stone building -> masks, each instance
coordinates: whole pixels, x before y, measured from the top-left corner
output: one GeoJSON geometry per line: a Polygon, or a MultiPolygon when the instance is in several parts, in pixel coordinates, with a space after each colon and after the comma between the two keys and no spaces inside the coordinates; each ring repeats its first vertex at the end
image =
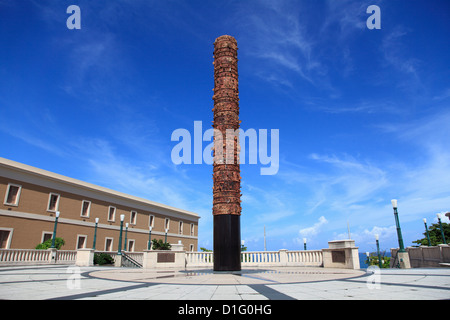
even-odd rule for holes
{"type": "Polygon", "coordinates": [[[185,251],[196,251],[198,244],[198,221],[200,217],[195,213],[140,198],[40,169],[0,157],[0,197],[4,196],[0,206],[0,248],[13,249],[30,249],[52,237],[56,212],[60,212],[56,236],[65,239],[64,250],[73,250],[81,248],[92,248],[94,239],[95,221],[98,217],[96,249],[100,251],[118,251],[120,216],[125,215],[124,221],[122,246],[124,246],[126,224],[128,223],[126,251],[141,251],[147,249],[150,226],[152,227],[151,239],[164,239],[167,235],[167,242],[174,244],[181,241],[185,251]]]}

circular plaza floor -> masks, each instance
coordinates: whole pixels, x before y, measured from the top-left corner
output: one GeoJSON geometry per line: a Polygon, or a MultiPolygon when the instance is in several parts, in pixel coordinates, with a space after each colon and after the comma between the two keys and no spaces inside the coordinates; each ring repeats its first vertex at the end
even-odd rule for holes
{"type": "Polygon", "coordinates": [[[89,273],[89,276],[95,278],[122,281],[153,283],[180,284],[212,284],[223,285],[272,284],[279,283],[277,284],[299,283],[321,281],[339,280],[358,277],[366,275],[366,272],[361,270],[337,269],[305,267],[300,268],[298,267],[274,267],[270,268],[244,268],[240,271],[230,272],[216,272],[210,269],[171,270],[169,269],[153,270],[145,269],[124,269],[116,268],[109,270],[96,271],[89,273]]]}

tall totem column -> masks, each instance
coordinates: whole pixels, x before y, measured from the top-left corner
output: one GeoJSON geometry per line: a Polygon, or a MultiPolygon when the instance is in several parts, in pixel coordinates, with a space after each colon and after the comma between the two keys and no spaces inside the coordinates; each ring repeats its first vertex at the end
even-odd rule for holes
{"type": "Polygon", "coordinates": [[[239,116],[239,102],[237,56],[237,42],[233,37],[225,35],[216,39],[214,45],[214,69],[215,85],[213,98],[214,102],[214,117],[213,126],[216,131],[214,139],[213,194],[214,238],[214,271],[241,271],[240,246],[240,217],[241,213],[240,186],[239,144],[238,135],[229,133],[237,133],[240,125],[239,116]]]}

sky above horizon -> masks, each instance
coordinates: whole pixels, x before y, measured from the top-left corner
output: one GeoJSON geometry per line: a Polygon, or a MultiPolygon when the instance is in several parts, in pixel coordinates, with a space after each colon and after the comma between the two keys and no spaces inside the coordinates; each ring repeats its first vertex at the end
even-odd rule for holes
{"type": "Polygon", "coordinates": [[[133,1],[0,1],[0,156],[9,159],[199,214],[199,247],[212,248],[212,166],[205,164],[173,164],[170,154],[177,142],[171,141],[171,132],[182,127],[194,133],[194,121],[202,121],[203,130],[209,129],[213,118],[213,42],[219,35],[233,35],[238,41],[240,113],[243,129],[279,129],[279,169],[276,175],[260,175],[261,164],[241,164],[242,188],[241,237],[250,251],[264,249],[263,232],[266,227],[267,250],[303,249],[303,238],[307,238],[309,249],[327,248],[327,241],[348,238],[347,225],[361,252],[375,250],[375,234],[379,234],[381,249],[398,247],[394,216],[390,200],[396,197],[405,245],[424,236],[423,218],[427,218],[429,225],[437,221],[435,214],[450,211],[450,4],[449,0],[341,1],[310,0],[294,1],[201,1],[197,0],[133,1]],[[81,10],[81,29],[68,30],[66,8],[77,4],[81,10]],[[381,9],[381,29],[368,29],[366,8],[375,4],[381,9]]]}

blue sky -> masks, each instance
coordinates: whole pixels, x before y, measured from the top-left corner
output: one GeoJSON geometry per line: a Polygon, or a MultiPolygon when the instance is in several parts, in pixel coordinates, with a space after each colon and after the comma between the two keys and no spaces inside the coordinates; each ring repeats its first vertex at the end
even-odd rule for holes
{"type": "Polygon", "coordinates": [[[307,237],[309,249],[326,248],[328,241],[347,238],[347,221],[353,238],[362,251],[375,250],[374,234],[379,233],[381,248],[386,249],[398,246],[391,200],[397,197],[405,244],[422,237],[424,218],[436,222],[436,213],[450,211],[450,5],[447,0],[417,1],[324,1],[320,0],[286,1],[200,1],[196,0],[158,1],[10,1],[0,0],[0,156],[127,193],[199,213],[199,245],[212,248],[212,167],[205,164],[175,165],[171,162],[172,132],[181,127],[193,132],[194,121],[202,121],[204,131],[212,122],[213,42],[219,35],[228,34],[237,38],[239,48],[240,114],[243,129],[280,129],[280,165],[277,175],[260,175],[261,165],[242,165],[242,236],[249,250],[263,250],[263,229],[266,225],[267,250],[303,248],[302,238],[307,237]],[[73,3],[81,8],[81,30],[68,30],[66,8],[73,3]],[[366,7],[375,4],[381,8],[381,30],[368,30],[366,7]]]}

